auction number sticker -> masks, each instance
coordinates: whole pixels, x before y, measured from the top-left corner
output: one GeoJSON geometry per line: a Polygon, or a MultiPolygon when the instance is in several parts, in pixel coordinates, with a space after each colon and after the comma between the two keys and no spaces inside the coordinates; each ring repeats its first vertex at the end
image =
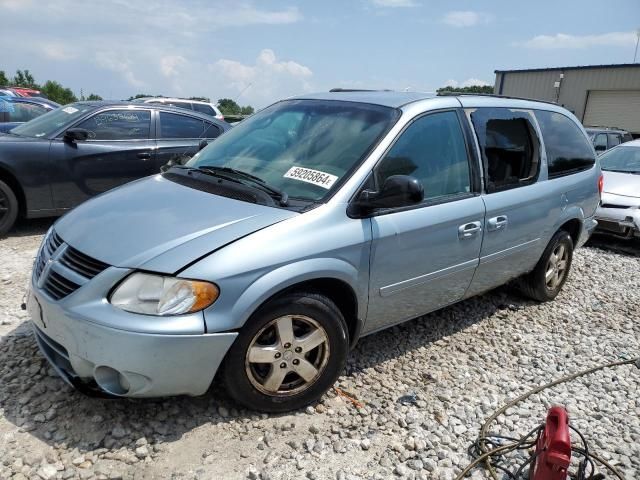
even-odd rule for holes
{"type": "Polygon", "coordinates": [[[62,111],[66,112],[64,113],[72,114],[78,111],[78,109],[70,106],[63,108],[62,111]]]}
{"type": "Polygon", "coordinates": [[[285,178],[289,178],[298,180],[312,184],[329,190],[338,179],[338,177],[324,172],[306,168],[293,166],[282,176],[285,178]]]}

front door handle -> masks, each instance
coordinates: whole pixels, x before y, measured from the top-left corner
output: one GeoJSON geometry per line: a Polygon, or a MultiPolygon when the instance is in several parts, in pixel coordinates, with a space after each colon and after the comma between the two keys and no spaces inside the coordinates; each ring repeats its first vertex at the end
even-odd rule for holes
{"type": "Polygon", "coordinates": [[[458,231],[458,235],[460,239],[467,239],[472,238],[478,235],[482,230],[482,225],[480,221],[475,221],[459,226],[458,231]]]}
{"type": "Polygon", "coordinates": [[[137,157],[141,159],[150,159],[151,157],[151,153],[149,152],[139,152],[138,154],[137,152],[137,157]]]}
{"type": "Polygon", "coordinates": [[[489,219],[487,222],[487,229],[490,231],[495,231],[502,230],[506,228],[508,224],[508,217],[505,215],[501,215],[489,219]]]}

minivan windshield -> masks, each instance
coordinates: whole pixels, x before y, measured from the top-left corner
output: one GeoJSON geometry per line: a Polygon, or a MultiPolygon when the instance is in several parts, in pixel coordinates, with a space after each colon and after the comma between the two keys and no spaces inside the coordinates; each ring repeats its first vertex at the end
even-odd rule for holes
{"type": "Polygon", "coordinates": [[[290,100],[277,103],[243,121],[193,157],[186,165],[193,168],[225,167],[253,175],[271,187],[287,193],[289,197],[317,202],[325,197],[341,180],[346,179],[398,117],[398,111],[392,108],[370,104],[336,101],[304,100],[290,100]]]}
{"type": "Polygon", "coordinates": [[[12,129],[9,133],[21,136],[38,138],[43,137],[48,137],[53,134],[66,125],[73,122],[81,117],[87,112],[96,108],[94,105],[79,103],[75,103],[60,107],[12,129]]]}
{"type": "Polygon", "coordinates": [[[640,147],[623,146],[619,146],[608,151],[602,154],[599,158],[602,170],[626,173],[640,174],[640,147]]]}

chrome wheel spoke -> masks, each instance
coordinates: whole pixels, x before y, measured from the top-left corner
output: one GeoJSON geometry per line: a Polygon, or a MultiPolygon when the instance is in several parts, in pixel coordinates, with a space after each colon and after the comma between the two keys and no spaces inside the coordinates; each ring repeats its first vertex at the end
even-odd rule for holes
{"type": "Polygon", "coordinates": [[[294,340],[293,324],[293,320],[291,316],[286,316],[278,319],[276,325],[277,334],[280,341],[281,345],[292,344],[294,340]]]}
{"type": "Polygon", "coordinates": [[[553,268],[549,268],[551,269],[547,269],[545,276],[545,281],[548,285],[552,279],[554,275],[554,272],[553,268]]]}
{"type": "Polygon", "coordinates": [[[562,272],[566,269],[567,261],[563,259],[564,260],[559,261],[557,265],[557,269],[562,272]]]}
{"type": "Polygon", "coordinates": [[[285,377],[289,371],[289,370],[285,368],[281,368],[277,365],[273,365],[271,371],[265,380],[263,386],[266,390],[274,393],[278,391],[283,382],[285,377]]]}
{"type": "Polygon", "coordinates": [[[311,363],[304,359],[300,359],[300,363],[294,367],[294,371],[307,382],[312,381],[315,377],[317,375],[318,371],[311,363]]]}
{"type": "Polygon", "coordinates": [[[254,346],[250,348],[248,358],[251,363],[272,363],[277,360],[275,355],[279,352],[275,347],[267,346],[254,346]]]}
{"type": "Polygon", "coordinates": [[[556,261],[557,261],[563,258],[565,253],[565,247],[564,245],[560,245],[556,251],[555,253],[556,257],[556,261]]]}
{"type": "Polygon", "coordinates": [[[312,350],[327,341],[326,335],[320,329],[316,329],[303,337],[296,339],[296,345],[301,348],[303,353],[306,353],[312,350]]]}

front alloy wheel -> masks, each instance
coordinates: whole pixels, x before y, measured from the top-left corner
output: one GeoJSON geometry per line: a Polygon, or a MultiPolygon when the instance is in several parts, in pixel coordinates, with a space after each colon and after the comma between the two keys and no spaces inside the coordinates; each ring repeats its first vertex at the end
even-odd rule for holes
{"type": "Polygon", "coordinates": [[[236,340],[225,357],[222,374],[227,391],[237,402],[251,409],[269,412],[282,412],[302,407],[320,398],[333,384],[344,367],[348,350],[348,338],[345,320],[341,312],[328,297],[312,292],[296,292],[283,295],[268,302],[256,311],[241,330],[236,340]]]}
{"type": "Polygon", "coordinates": [[[327,335],[323,327],[311,317],[286,315],[270,322],[256,334],[246,354],[245,365],[247,375],[254,387],[268,395],[295,395],[313,384],[325,368],[330,354],[330,349],[327,335]]]}

